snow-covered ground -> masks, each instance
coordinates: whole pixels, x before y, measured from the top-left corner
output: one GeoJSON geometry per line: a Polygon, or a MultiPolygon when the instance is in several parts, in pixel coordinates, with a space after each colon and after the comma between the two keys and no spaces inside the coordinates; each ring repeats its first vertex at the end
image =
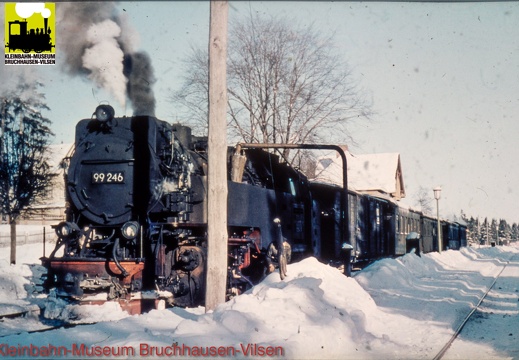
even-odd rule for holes
{"type": "MultiPolygon", "coordinates": [[[[143,315],[130,316],[112,305],[82,307],[82,319],[102,322],[70,328],[30,334],[25,332],[37,323],[36,318],[4,319],[0,324],[0,353],[7,357],[9,349],[14,353],[26,352],[21,358],[42,358],[49,352],[53,359],[58,352],[64,358],[191,358],[198,354],[202,357],[240,358],[335,359],[432,359],[445,344],[506,264],[510,263],[485,302],[475,314],[475,320],[466,326],[446,357],[452,359],[498,359],[519,358],[518,290],[519,270],[519,247],[499,247],[465,248],[460,251],[427,254],[420,257],[412,254],[396,259],[383,259],[347,279],[339,271],[310,258],[288,266],[288,278],[281,282],[277,273],[272,274],[249,292],[221,305],[213,312],[205,314],[203,308],[155,310],[143,315]]],[[[38,259],[41,255],[41,245],[24,245],[18,248],[18,263],[9,266],[9,248],[3,248],[0,258],[0,314],[10,307],[25,306],[46,301],[34,296],[35,279],[43,272],[38,259]]]]}

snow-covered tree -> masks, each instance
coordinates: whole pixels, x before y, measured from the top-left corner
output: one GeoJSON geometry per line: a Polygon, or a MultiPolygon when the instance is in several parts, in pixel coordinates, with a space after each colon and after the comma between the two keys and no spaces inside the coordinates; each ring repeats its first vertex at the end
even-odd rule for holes
{"type": "Polygon", "coordinates": [[[519,240],[519,229],[517,223],[513,223],[512,227],[511,228],[511,239],[512,241],[516,241],[519,240]]]}
{"type": "Polygon", "coordinates": [[[492,244],[493,243],[498,244],[499,242],[498,227],[498,223],[496,219],[494,218],[493,218],[489,226],[488,231],[488,238],[489,236],[488,242],[492,244]]]}
{"type": "Polygon", "coordinates": [[[498,234],[499,244],[507,244],[511,239],[511,229],[506,220],[502,219],[499,221],[498,230],[498,234]]]}
{"type": "Polygon", "coordinates": [[[471,244],[478,243],[479,243],[479,233],[478,229],[479,225],[474,217],[467,218],[467,216],[462,211],[461,216],[462,220],[466,223],[467,227],[467,243],[471,244]]]}

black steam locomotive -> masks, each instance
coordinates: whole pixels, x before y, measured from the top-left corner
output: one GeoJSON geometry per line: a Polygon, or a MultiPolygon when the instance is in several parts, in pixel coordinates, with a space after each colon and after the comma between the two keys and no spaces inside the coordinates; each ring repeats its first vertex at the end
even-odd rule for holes
{"type": "MultiPolygon", "coordinates": [[[[92,304],[113,300],[130,312],[137,313],[165,302],[171,305],[194,306],[202,304],[204,300],[207,246],[207,210],[206,205],[207,139],[193,136],[189,127],[173,125],[149,116],[115,117],[113,107],[101,104],[91,118],[80,121],[76,127],[75,152],[66,161],[65,179],[67,203],[66,221],[54,227],[59,238],[55,248],[43,262],[48,272],[45,287],[49,290],[55,288],[57,295],[92,304]]],[[[382,257],[402,255],[413,249],[419,253],[439,250],[435,220],[415,211],[403,208],[393,201],[350,191],[344,186],[310,182],[303,174],[281,161],[278,156],[260,149],[228,149],[228,257],[227,298],[239,294],[258,282],[285,259],[315,256],[325,262],[346,266],[344,272],[348,275],[351,262],[366,262],[382,257]]],[[[466,240],[463,225],[444,222],[443,248],[465,246],[466,240]]]]}
{"type": "MultiPolygon", "coordinates": [[[[172,305],[193,306],[202,304],[205,293],[205,274],[207,215],[206,205],[207,139],[192,136],[190,128],[179,125],[173,125],[149,116],[115,117],[113,108],[104,104],[98,107],[92,118],[80,121],[76,127],[75,150],[68,162],[65,176],[67,203],[66,220],[55,227],[58,239],[55,249],[43,262],[48,271],[46,288],[56,288],[57,294],[89,303],[116,299],[131,312],[140,312],[144,306],[157,306],[157,301],[164,300],[172,305]]],[[[271,271],[279,253],[275,245],[280,230],[297,247],[306,248],[309,228],[306,222],[311,201],[307,180],[303,175],[279,161],[278,157],[260,150],[249,150],[242,154],[229,153],[229,159],[240,157],[244,160],[236,182],[229,182],[228,221],[229,228],[228,297],[238,294],[263,278],[266,272],[271,271]]]]}

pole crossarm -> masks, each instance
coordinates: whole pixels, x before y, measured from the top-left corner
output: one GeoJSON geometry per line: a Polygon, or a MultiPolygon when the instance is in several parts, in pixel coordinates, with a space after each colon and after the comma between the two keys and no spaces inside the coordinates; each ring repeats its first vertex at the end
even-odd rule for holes
{"type": "Polygon", "coordinates": [[[241,153],[243,149],[264,149],[268,148],[275,149],[299,149],[322,150],[334,150],[338,152],[341,158],[342,162],[343,171],[342,175],[343,179],[343,189],[341,199],[341,214],[340,218],[341,222],[341,230],[343,243],[346,243],[351,245],[349,241],[348,211],[347,161],[345,151],[339,145],[323,144],[291,144],[259,143],[238,143],[235,148],[237,153],[241,153]]]}

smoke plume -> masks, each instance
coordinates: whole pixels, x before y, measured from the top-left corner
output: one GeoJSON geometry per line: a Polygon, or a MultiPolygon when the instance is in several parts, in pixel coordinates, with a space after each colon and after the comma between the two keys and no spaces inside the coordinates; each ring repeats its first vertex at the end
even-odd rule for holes
{"type": "Polygon", "coordinates": [[[153,74],[153,70],[149,56],[145,53],[140,52],[131,54],[125,56],[124,67],[124,73],[128,80],[127,91],[129,98],[133,106],[134,115],[149,115],[154,116],[155,101],[152,86],[156,80],[153,74]]]}
{"type": "Polygon", "coordinates": [[[149,56],[144,53],[136,53],[134,49],[138,40],[138,35],[128,24],[126,18],[118,14],[114,2],[71,2],[69,3],[59,3],[59,18],[56,23],[58,27],[57,49],[64,52],[65,63],[63,71],[73,76],[84,76],[90,79],[99,87],[107,90],[124,106],[126,98],[131,101],[134,115],[154,115],[155,100],[153,95],[152,86],[155,81],[149,56]]]}
{"type": "Polygon", "coordinates": [[[110,20],[106,20],[100,23],[93,24],[89,29],[87,33],[87,39],[92,46],[86,49],[82,57],[83,67],[90,71],[89,77],[99,86],[106,89],[112,93],[120,104],[124,106],[126,99],[126,79],[123,73],[123,62],[124,54],[116,40],[122,31],[117,24],[110,20]]]}

